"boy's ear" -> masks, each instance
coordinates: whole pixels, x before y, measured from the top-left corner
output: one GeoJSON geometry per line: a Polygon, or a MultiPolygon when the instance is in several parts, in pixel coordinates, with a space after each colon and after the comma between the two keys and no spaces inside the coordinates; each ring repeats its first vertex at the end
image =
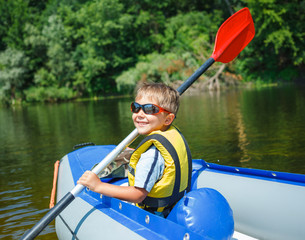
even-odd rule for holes
{"type": "Polygon", "coordinates": [[[167,115],[165,121],[165,125],[167,125],[167,126],[171,124],[175,118],[175,114],[171,113],[167,115]]]}

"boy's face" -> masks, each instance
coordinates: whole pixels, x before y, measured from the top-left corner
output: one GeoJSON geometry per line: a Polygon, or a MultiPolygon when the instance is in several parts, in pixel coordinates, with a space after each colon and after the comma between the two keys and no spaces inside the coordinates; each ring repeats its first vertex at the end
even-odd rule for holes
{"type": "MultiPolygon", "coordinates": [[[[164,112],[154,115],[145,114],[142,109],[137,113],[133,113],[132,117],[134,124],[137,129],[139,134],[143,135],[147,135],[153,131],[159,130],[164,131],[167,129],[174,119],[175,115],[171,113],[169,114],[164,112]]],[[[147,104],[152,104],[159,105],[157,104],[159,103],[152,99],[144,97],[140,98],[136,98],[136,102],[142,105],[147,104]]]]}

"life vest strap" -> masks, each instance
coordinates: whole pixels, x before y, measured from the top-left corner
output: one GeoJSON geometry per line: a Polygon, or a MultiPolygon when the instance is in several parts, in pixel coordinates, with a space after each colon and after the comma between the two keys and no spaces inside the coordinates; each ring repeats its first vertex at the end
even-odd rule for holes
{"type": "MultiPolygon", "coordinates": [[[[153,206],[153,208],[161,208],[166,206],[170,206],[174,204],[178,201],[185,195],[186,191],[181,191],[183,192],[176,193],[174,197],[172,196],[161,198],[155,198],[148,196],[147,196],[141,204],[142,204],[142,206],[153,206]],[[175,201],[172,200],[174,199],[175,201]]],[[[138,205],[141,206],[140,204],[138,205]]]]}
{"type": "Polygon", "coordinates": [[[156,214],[156,212],[162,213],[165,218],[169,215],[170,212],[173,208],[175,204],[174,205],[165,207],[161,207],[157,208],[155,207],[151,207],[144,205],[140,206],[139,204],[139,207],[151,213],[156,214]]]}

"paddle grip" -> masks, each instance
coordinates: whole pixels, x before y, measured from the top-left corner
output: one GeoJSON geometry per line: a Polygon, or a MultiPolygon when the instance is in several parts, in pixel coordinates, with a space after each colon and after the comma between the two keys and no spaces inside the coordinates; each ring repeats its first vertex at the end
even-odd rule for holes
{"type": "Polygon", "coordinates": [[[50,222],[56,218],[56,216],[60,214],[75,198],[73,194],[69,192],[51,209],[50,209],[48,213],[38,222],[28,231],[22,236],[20,240],[31,240],[35,238],[50,222]]]}
{"type": "Polygon", "coordinates": [[[181,95],[204,73],[215,61],[211,56],[207,61],[203,64],[187,79],[181,86],[177,88],[177,90],[179,93],[181,95]]]}

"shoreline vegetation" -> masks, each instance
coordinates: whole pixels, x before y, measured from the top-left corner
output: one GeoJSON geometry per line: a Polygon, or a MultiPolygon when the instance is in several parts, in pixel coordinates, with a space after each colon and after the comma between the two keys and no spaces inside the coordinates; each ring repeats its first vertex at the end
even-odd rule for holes
{"type": "Polygon", "coordinates": [[[165,0],[160,1],[102,0],[91,1],[87,0],[49,0],[45,1],[25,0],[0,1],[0,47],[0,102],[7,105],[37,102],[54,102],[84,99],[98,99],[132,95],[138,84],[145,81],[160,82],[175,86],[184,81],[209,58],[214,45],[216,33],[221,23],[233,13],[244,7],[249,7],[257,33],[252,41],[235,60],[226,65],[216,63],[202,76],[197,81],[188,94],[204,89],[216,91],[226,88],[233,88],[251,85],[262,86],[296,82],[300,84],[304,83],[305,59],[305,29],[304,20],[305,2],[276,0],[267,1],[261,0],[255,1],[249,0],[223,1],[184,0],[179,1],[165,0]]]}
{"type": "MultiPolygon", "coordinates": [[[[298,85],[294,83],[272,82],[273,83],[260,82],[241,82],[241,81],[233,84],[229,84],[224,82],[220,82],[219,86],[211,88],[207,86],[207,82],[194,82],[192,86],[189,87],[188,91],[183,94],[187,96],[204,94],[208,93],[216,93],[235,90],[241,89],[258,88],[256,89],[279,87],[284,85],[285,86],[298,85]]],[[[104,100],[126,98],[134,98],[134,93],[126,94],[121,94],[117,93],[115,94],[111,94],[99,96],[83,97],[79,97],[68,99],[62,100],[64,99],[46,99],[43,101],[33,101],[29,102],[18,99],[13,100],[12,102],[8,104],[0,101],[0,107],[5,105],[8,106],[10,105],[15,106],[20,105],[18,106],[43,103],[48,104],[54,104],[66,102],[100,101],[104,100]]],[[[181,85],[183,81],[176,81],[168,85],[172,86],[175,90],[181,85]]]]}

